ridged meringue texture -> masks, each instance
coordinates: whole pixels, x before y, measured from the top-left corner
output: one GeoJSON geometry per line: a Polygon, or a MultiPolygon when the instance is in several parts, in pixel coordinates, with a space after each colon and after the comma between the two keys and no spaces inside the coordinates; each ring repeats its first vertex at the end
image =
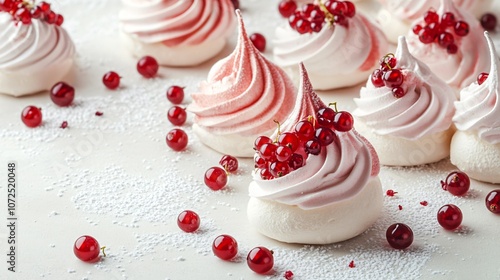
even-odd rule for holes
{"type": "MultiPolygon", "coordinates": [[[[377,0],[381,3],[382,7],[377,17],[377,20],[380,24],[382,29],[390,42],[397,43],[398,36],[405,35],[411,28],[411,23],[424,15],[431,8],[437,9],[440,5],[440,0],[377,0]]],[[[468,11],[478,18],[487,11],[489,11],[489,9],[493,0],[453,0],[456,6],[468,11]]]]}
{"type": "Polygon", "coordinates": [[[75,48],[71,39],[65,30],[61,27],[38,20],[33,20],[30,25],[16,24],[10,14],[2,12],[0,15],[0,93],[16,96],[32,94],[50,89],[56,83],[62,80],[69,80],[68,74],[72,68],[74,62],[75,48]]]}
{"type": "Polygon", "coordinates": [[[287,22],[276,29],[276,39],[274,43],[274,61],[290,73],[293,79],[300,80],[296,65],[303,62],[308,70],[311,81],[315,89],[333,89],[351,86],[362,83],[378,63],[378,59],[388,50],[388,43],[382,32],[364,16],[357,12],[355,16],[349,19],[349,27],[325,24],[319,33],[312,33],[300,34],[291,28],[287,22]]]}
{"type": "Polygon", "coordinates": [[[356,118],[355,128],[373,144],[380,158],[381,163],[385,165],[394,165],[407,166],[424,164],[439,161],[449,155],[449,145],[453,131],[451,127],[454,110],[453,103],[456,99],[454,90],[435,75],[428,66],[410,54],[405,38],[401,35],[395,55],[397,62],[396,68],[401,69],[404,76],[403,86],[407,94],[401,98],[394,97],[391,88],[385,86],[377,88],[372,84],[370,76],[365,87],[361,89],[359,98],[354,99],[357,106],[353,114],[356,118]]]}
{"type": "MultiPolygon", "coordinates": [[[[455,43],[458,47],[458,52],[455,54],[448,54],[447,50],[436,43],[426,44],[420,42],[419,37],[410,30],[407,37],[409,50],[415,57],[421,60],[429,66],[434,73],[452,87],[459,90],[475,81],[478,73],[487,71],[489,67],[489,58],[485,55],[488,51],[487,46],[481,35],[484,30],[477,19],[470,13],[455,6],[451,0],[441,0],[441,5],[437,11],[440,16],[446,12],[452,12],[457,20],[461,20],[466,22],[470,25],[470,30],[468,35],[464,37],[455,36],[455,43]]],[[[424,25],[423,19],[413,23],[424,25]]]]}
{"type": "Polygon", "coordinates": [[[494,44],[487,32],[485,32],[486,40],[489,46],[489,51],[491,63],[489,75],[485,82],[480,85],[476,82],[463,89],[460,93],[460,101],[455,102],[456,111],[453,120],[458,130],[453,137],[451,147],[451,162],[461,170],[467,173],[471,178],[492,183],[500,183],[500,73],[500,64],[494,44]]]}
{"type": "MultiPolygon", "coordinates": [[[[249,186],[250,199],[247,209],[249,221],[259,232],[271,238],[288,243],[323,244],[338,242],[351,238],[363,232],[377,220],[382,206],[382,188],[378,178],[379,168],[378,157],[370,144],[354,130],[347,132],[334,132],[339,140],[325,147],[318,156],[309,155],[303,167],[282,177],[264,181],[256,172],[249,186]]],[[[313,91],[304,67],[301,65],[301,85],[295,107],[288,119],[282,125],[282,131],[288,130],[291,124],[310,116],[315,116],[318,109],[326,107],[313,91]]]]}
{"type": "Polygon", "coordinates": [[[187,109],[195,114],[193,129],[198,136],[201,142],[219,152],[240,157],[252,157],[254,152],[253,145],[255,138],[261,135],[270,135],[276,127],[275,120],[282,123],[292,111],[296,97],[297,91],[291,80],[284,71],[265,58],[254,46],[248,37],[239,11],[237,11],[239,26],[239,32],[238,41],[234,52],[214,65],[209,72],[207,80],[201,83],[199,91],[191,94],[193,102],[187,109]]]}
{"type": "Polygon", "coordinates": [[[162,65],[173,66],[192,66],[197,65],[217,55],[224,47],[235,28],[235,17],[233,12],[234,8],[230,0],[187,0],[183,1],[173,0],[122,0],[123,6],[119,16],[124,44],[136,57],[151,55],[162,65]]]}

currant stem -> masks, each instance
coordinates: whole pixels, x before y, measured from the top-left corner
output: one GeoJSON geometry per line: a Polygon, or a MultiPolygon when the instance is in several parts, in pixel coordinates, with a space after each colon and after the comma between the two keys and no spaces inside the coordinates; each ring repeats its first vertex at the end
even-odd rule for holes
{"type": "Polygon", "coordinates": [[[278,131],[275,141],[275,143],[277,143],[279,139],[279,137],[281,134],[281,125],[279,121],[275,120],[273,120],[275,124],[276,123],[278,127],[278,131]]]}
{"type": "Polygon", "coordinates": [[[328,106],[329,107],[333,106],[334,107],[334,111],[337,113],[338,113],[337,104],[337,102],[331,102],[333,103],[329,103],[328,106]]]}
{"type": "Polygon", "coordinates": [[[396,57],[395,56],[393,53],[390,53],[386,54],[383,58],[383,60],[386,65],[389,69],[390,70],[392,70],[393,69],[386,60],[386,58],[392,57],[396,57]]]}
{"type": "Polygon", "coordinates": [[[330,13],[323,2],[324,1],[318,1],[318,5],[320,8],[320,10],[324,12],[325,16],[326,19],[328,23],[332,26],[333,26],[334,22],[335,22],[333,14],[330,13]]]}
{"type": "Polygon", "coordinates": [[[104,246],[100,248],[102,252],[104,257],[106,257],[106,253],[105,252],[106,246],[104,246]]]}

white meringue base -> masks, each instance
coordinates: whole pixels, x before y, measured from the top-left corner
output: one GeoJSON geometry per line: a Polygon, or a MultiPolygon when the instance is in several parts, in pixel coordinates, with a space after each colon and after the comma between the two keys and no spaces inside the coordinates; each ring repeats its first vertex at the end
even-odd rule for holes
{"type": "Polygon", "coordinates": [[[499,184],[500,182],[500,144],[491,144],[479,138],[476,134],[462,131],[457,131],[452,138],[450,158],[452,163],[459,169],[467,174],[470,178],[490,183],[499,184]]]}
{"type": "Polygon", "coordinates": [[[411,28],[410,23],[405,21],[401,20],[393,15],[386,9],[380,9],[376,17],[379,24],[380,29],[382,30],[388,41],[392,43],[397,44],[399,36],[406,35],[411,28]]]}
{"type": "Polygon", "coordinates": [[[450,152],[450,143],[455,129],[452,127],[445,131],[426,136],[417,140],[410,140],[389,135],[380,135],[376,134],[361,121],[357,118],[354,123],[355,129],[371,143],[377,152],[381,164],[391,166],[413,166],[431,163],[439,161],[449,156],[450,152]]]}
{"type": "MultiPolygon", "coordinates": [[[[327,75],[323,75],[323,73],[318,73],[308,69],[308,75],[312,85],[315,90],[326,90],[349,87],[357,85],[366,82],[367,77],[369,77],[373,70],[360,72],[360,71],[355,72],[347,74],[339,74],[341,73],[327,75]]],[[[292,79],[297,86],[301,78],[298,68],[295,64],[293,67],[283,67],[287,73],[292,79]]],[[[304,64],[307,69],[306,61],[304,64]]],[[[374,67],[375,70],[375,64],[374,67]]]]}
{"type": "Polygon", "coordinates": [[[37,72],[28,72],[24,71],[12,72],[0,71],[0,94],[5,94],[18,97],[20,96],[34,94],[43,91],[50,90],[55,83],[62,81],[70,83],[72,82],[72,78],[70,74],[74,61],[71,57],[59,63],[50,65],[37,72]]]}
{"type": "Polygon", "coordinates": [[[226,38],[221,38],[211,41],[204,42],[198,45],[189,46],[169,47],[161,43],[145,43],[141,41],[134,36],[123,32],[121,32],[122,41],[127,49],[136,57],[142,57],[148,55],[154,57],[160,65],[169,66],[193,66],[198,65],[208,60],[221,52],[226,44],[226,38]]]}
{"type": "Polygon", "coordinates": [[[196,124],[193,124],[193,132],[195,133],[202,143],[216,151],[223,154],[228,154],[237,157],[247,157],[249,158],[254,156],[255,152],[253,148],[255,140],[258,136],[263,135],[271,135],[273,131],[271,131],[257,135],[244,136],[237,134],[233,134],[217,135],[210,132],[196,124]]]}
{"type": "Polygon", "coordinates": [[[380,181],[378,177],[373,177],[359,193],[350,199],[333,203],[329,205],[315,209],[309,210],[305,210],[298,207],[267,200],[251,197],[248,204],[247,213],[250,224],[257,229],[260,233],[276,240],[288,243],[315,244],[327,244],[339,242],[352,238],[366,231],[379,217],[383,203],[383,193],[380,181]]]}

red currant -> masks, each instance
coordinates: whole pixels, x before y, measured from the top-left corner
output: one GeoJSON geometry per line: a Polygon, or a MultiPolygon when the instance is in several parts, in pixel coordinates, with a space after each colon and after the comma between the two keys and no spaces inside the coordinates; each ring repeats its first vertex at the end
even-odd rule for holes
{"type": "Polygon", "coordinates": [[[157,74],[159,67],[159,65],[155,58],[154,58],[150,56],[145,56],[141,58],[140,58],[138,62],[137,63],[137,70],[143,77],[148,78],[153,78],[157,74]]]}
{"type": "Polygon", "coordinates": [[[456,54],[458,51],[458,46],[455,44],[450,44],[447,48],[447,53],[452,54],[456,54]]]}
{"type": "Polygon", "coordinates": [[[64,82],[58,82],[51,88],[50,95],[51,100],[57,105],[60,106],[65,107],[63,106],[68,106],[72,103],[74,99],[75,91],[73,87],[64,82]]]}
{"type": "Polygon", "coordinates": [[[109,71],[103,76],[102,80],[104,85],[109,89],[115,89],[119,87],[121,78],[117,73],[113,71],[109,71]]]}
{"type": "Polygon", "coordinates": [[[298,19],[295,25],[295,29],[301,34],[303,34],[311,32],[311,25],[309,21],[305,19],[298,19]]]}
{"type": "Polygon", "coordinates": [[[278,8],[279,12],[283,17],[287,18],[291,16],[295,11],[297,9],[297,5],[295,1],[291,0],[284,0],[279,3],[278,8]]]}
{"type": "Polygon", "coordinates": [[[290,158],[293,152],[292,151],[289,147],[279,145],[281,146],[278,146],[275,153],[276,153],[276,157],[278,161],[283,162],[287,162],[290,158]]]}
{"type": "Polygon", "coordinates": [[[332,130],[326,127],[321,127],[317,129],[316,128],[315,136],[321,146],[326,146],[332,143],[333,143],[334,140],[336,136],[332,130]]]}
{"type": "Polygon", "coordinates": [[[225,155],[220,159],[219,163],[227,172],[231,172],[232,173],[237,171],[238,167],[238,160],[234,157],[229,155],[225,155]]]}
{"type": "Polygon", "coordinates": [[[269,166],[269,171],[274,178],[279,178],[285,176],[290,172],[289,167],[287,162],[274,161],[276,162],[272,162],[269,166]]]}
{"type": "Polygon", "coordinates": [[[484,73],[480,73],[477,78],[477,83],[480,85],[482,85],[487,79],[489,75],[490,74],[486,73],[482,72],[484,73]]]}
{"type": "Polygon", "coordinates": [[[266,39],[262,34],[258,33],[253,33],[249,37],[253,44],[260,52],[264,52],[266,48],[266,39]]]}
{"type": "Polygon", "coordinates": [[[445,12],[441,17],[441,25],[445,27],[454,26],[456,22],[454,13],[449,12],[445,12]]]}
{"type": "Polygon", "coordinates": [[[23,110],[21,114],[21,119],[23,123],[27,126],[32,128],[37,127],[42,123],[42,113],[40,108],[33,106],[28,106],[23,109],[23,110]]]}
{"type": "Polygon", "coordinates": [[[258,151],[261,147],[262,145],[274,142],[268,137],[266,136],[260,136],[258,137],[257,137],[254,143],[254,149],[258,151]]]}
{"type": "Polygon", "coordinates": [[[332,108],[328,107],[327,107],[320,109],[316,114],[319,125],[329,128],[333,128],[333,120],[336,113],[335,112],[332,108]]]}
{"type": "Polygon", "coordinates": [[[173,106],[168,110],[167,115],[167,117],[170,122],[174,125],[178,126],[182,125],[186,122],[187,116],[186,111],[185,109],[178,106],[173,106]]]}
{"type": "Polygon", "coordinates": [[[60,128],[65,129],[68,127],[68,122],[67,121],[63,121],[60,126],[60,128]]]}
{"type": "Polygon", "coordinates": [[[299,148],[300,142],[300,141],[296,133],[286,132],[283,133],[282,132],[278,138],[278,144],[290,148],[292,152],[294,152],[299,148]]]}
{"type": "Polygon", "coordinates": [[[232,3],[234,7],[234,9],[239,9],[240,4],[239,1],[240,0],[231,0],[232,3]]]}
{"type": "Polygon", "coordinates": [[[88,262],[92,262],[98,260],[101,248],[99,244],[95,238],[91,236],[85,235],[80,237],[75,241],[73,250],[76,257],[83,261],[88,262]]]}
{"type": "Polygon", "coordinates": [[[181,104],[184,98],[184,88],[179,86],[174,85],[174,86],[169,87],[167,91],[166,96],[169,101],[174,104],[181,104]]]}
{"type": "Polygon", "coordinates": [[[322,147],[320,143],[317,139],[311,139],[305,143],[305,150],[307,154],[318,155],[319,155],[321,151],[321,147],[322,147]]]}
{"type": "Polygon", "coordinates": [[[397,98],[401,98],[405,96],[406,94],[406,93],[403,88],[400,87],[396,87],[392,89],[393,96],[397,98]]]}
{"type": "Polygon", "coordinates": [[[214,239],[212,246],[213,253],[218,257],[223,260],[229,260],[233,258],[237,255],[238,251],[238,245],[236,241],[232,236],[226,235],[220,235],[214,239]]]}
{"type": "Polygon", "coordinates": [[[385,85],[392,88],[401,86],[404,80],[403,73],[398,69],[393,69],[384,73],[383,78],[385,85]]]}
{"type": "Polygon", "coordinates": [[[221,189],[225,187],[227,183],[227,174],[225,170],[219,167],[211,167],[205,172],[204,179],[205,184],[211,189],[216,191],[221,189]]]}
{"type": "Polygon", "coordinates": [[[287,280],[292,280],[294,275],[292,271],[288,270],[284,273],[283,277],[287,280]]]}
{"type": "Polygon", "coordinates": [[[273,252],[268,249],[264,247],[255,247],[248,253],[247,258],[247,263],[250,269],[259,274],[264,274],[268,272],[272,269],[274,265],[274,261],[273,252]]]}
{"type": "Polygon", "coordinates": [[[496,16],[490,13],[487,13],[483,15],[480,20],[482,26],[486,31],[490,31],[490,32],[495,30],[497,25],[497,20],[496,16]]]}
{"type": "Polygon", "coordinates": [[[289,168],[290,166],[290,171],[296,170],[304,166],[304,159],[302,155],[294,153],[295,154],[292,154],[288,162],[289,168]]]}
{"type": "Polygon", "coordinates": [[[30,10],[27,8],[19,8],[15,13],[15,19],[26,25],[31,24],[32,18],[30,10]]]}
{"type": "Polygon", "coordinates": [[[457,228],[461,223],[463,218],[461,210],[455,205],[451,204],[449,204],[442,206],[438,211],[437,215],[437,219],[440,225],[444,228],[448,230],[452,230],[457,228]]]}
{"type": "Polygon", "coordinates": [[[460,196],[466,194],[470,187],[470,180],[467,174],[463,172],[459,171],[453,171],[455,172],[451,172],[446,178],[445,181],[441,181],[442,188],[447,191],[456,196],[460,196]]]}
{"type": "Polygon", "coordinates": [[[410,227],[405,224],[401,223],[397,223],[390,225],[386,232],[386,238],[390,246],[396,249],[404,249],[410,246],[413,242],[414,237],[413,232],[410,227]]]}
{"type": "Polygon", "coordinates": [[[435,31],[433,30],[428,26],[426,26],[421,29],[418,34],[419,38],[420,41],[425,44],[429,44],[433,42],[434,42],[436,35],[435,31]]]}
{"type": "Polygon", "coordinates": [[[61,26],[62,25],[64,21],[64,17],[60,14],[57,14],[56,16],[55,23],[57,26],[61,26]]]}
{"type": "Polygon", "coordinates": [[[45,21],[50,24],[55,24],[57,19],[57,14],[55,12],[51,11],[49,11],[45,16],[45,21]]]}
{"type": "Polygon", "coordinates": [[[167,145],[175,151],[180,151],[187,147],[188,141],[188,137],[186,133],[181,129],[176,128],[169,131],[166,137],[166,141],[167,145]]]}
{"type": "Polygon", "coordinates": [[[444,32],[438,35],[438,44],[443,47],[446,48],[450,45],[454,43],[454,38],[452,34],[448,32],[444,32]]]}
{"type": "Polygon", "coordinates": [[[294,129],[300,141],[305,142],[312,139],[313,138],[315,134],[315,130],[314,126],[311,122],[307,121],[300,121],[295,125],[294,129]]]}
{"type": "Polygon", "coordinates": [[[349,112],[345,111],[341,111],[337,112],[334,118],[333,124],[335,129],[336,130],[340,132],[345,132],[350,131],[353,127],[354,120],[352,116],[349,112]]]}
{"type": "Polygon", "coordinates": [[[267,161],[271,161],[275,159],[276,158],[276,154],[275,154],[277,147],[278,146],[272,143],[265,143],[267,144],[263,144],[258,151],[261,157],[265,159],[267,161]]]}
{"type": "Polygon", "coordinates": [[[265,168],[260,170],[260,175],[263,180],[271,180],[275,178],[273,176],[268,169],[265,168]]]}
{"type": "Polygon", "coordinates": [[[383,74],[385,73],[381,70],[379,69],[375,69],[370,78],[373,85],[378,88],[381,87],[383,87],[385,84],[383,78],[383,74]]]}
{"type": "Polygon", "coordinates": [[[421,25],[417,24],[412,27],[412,31],[415,35],[419,35],[419,33],[422,29],[423,27],[421,25]]]}
{"type": "Polygon", "coordinates": [[[435,23],[439,23],[439,16],[435,11],[429,10],[431,11],[427,11],[424,15],[424,21],[428,24],[435,23]]]}
{"type": "Polygon", "coordinates": [[[177,224],[182,231],[187,232],[193,232],[197,230],[199,228],[200,224],[200,219],[198,215],[193,211],[189,210],[185,210],[179,214],[177,220],[177,224]]]}
{"type": "Polygon", "coordinates": [[[354,4],[352,2],[348,1],[344,1],[345,7],[344,11],[344,15],[350,18],[354,17],[356,13],[356,8],[354,4]]]}
{"type": "Polygon", "coordinates": [[[456,35],[461,37],[466,36],[469,32],[469,26],[466,22],[462,21],[458,21],[455,23],[454,30],[456,35]]]}
{"type": "Polygon", "coordinates": [[[487,209],[493,213],[498,214],[500,214],[500,190],[498,189],[490,192],[486,197],[485,201],[487,209]]]}
{"type": "Polygon", "coordinates": [[[396,194],[398,193],[394,191],[395,190],[390,189],[386,191],[386,195],[392,197],[396,194]]]}
{"type": "Polygon", "coordinates": [[[261,156],[256,153],[254,157],[254,167],[257,168],[266,168],[267,166],[267,161],[261,157],[261,156]]]}

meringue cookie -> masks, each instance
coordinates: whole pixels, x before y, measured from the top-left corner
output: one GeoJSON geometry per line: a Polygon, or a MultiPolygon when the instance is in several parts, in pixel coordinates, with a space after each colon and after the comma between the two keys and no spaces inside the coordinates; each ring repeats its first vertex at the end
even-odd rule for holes
{"type": "Polygon", "coordinates": [[[485,33],[486,40],[489,46],[489,51],[491,64],[488,78],[480,85],[476,82],[463,89],[460,93],[460,101],[455,102],[456,111],[453,120],[458,130],[453,137],[451,147],[451,162],[456,165],[459,169],[467,173],[471,178],[492,183],[500,183],[500,110],[499,106],[500,90],[500,73],[499,71],[500,65],[494,44],[486,31],[485,33]]]}
{"type": "Polygon", "coordinates": [[[254,46],[248,37],[238,10],[239,34],[237,45],[233,53],[216,63],[211,69],[208,75],[207,81],[201,83],[199,91],[192,94],[193,103],[188,106],[188,110],[195,114],[193,130],[204,144],[219,152],[241,157],[253,157],[253,145],[255,138],[261,135],[270,135],[276,127],[274,120],[281,122],[285,120],[292,110],[296,96],[296,89],[290,79],[284,71],[265,58],[254,46]]]}
{"type": "MultiPolygon", "coordinates": [[[[463,37],[455,36],[455,42],[458,47],[458,52],[454,54],[449,54],[446,49],[436,43],[424,44],[420,42],[419,37],[410,31],[408,37],[408,47],[413,55],[428,65],[434,73],[452,87],[460,90],[464,87],[475,81],[478,73],[487,71],[489,66],[488,57],[484,55],[488,50],[485,41],[481,38],[482,28],[477,19],[471,14],[455,6],[451,1],[445,0],[441,0],[441,5],[437,11],[438,15],[441,16],[446,12],[452,12],[455,16],[456,20],[461,20],[467,22],[470,30],[467,36],[463,37]]],[[[413,22],[417,24],[425,25],[423,20],[413,22]]]]}
{"type": "MultiPolygon", "coordinates": [[[[323,244],[338,242],[351,238],[363,232],[377,220],[382,207],[382,191],[381,184],[378,178],[379,166],[377,155],[369,143],[353,129],[347,132],[334,132],[339,139],[328,146],[323,147],[319,155],[309,155],[303,167],[284,176],[270,180],[263,180],[255,171],[253,175],[253,180],[249,186],[250,200],[247,209],[247,213],[250,223],[259,232],[271,238],[288,243],[323,244]]],[[[297,120],[301,120],[303,116],[315,116],[318,109],[326,107],[312,90],[303,65],[301,65],[302,80],[295,108],[289,118],[283,124],[282,129],[297,120]]]]}
{"type": "Polygon", "coordinates": [[[388,48],[387,40],[381,31],[365,17],[358,12],[353,18],[348,19],[349,24],[347,28],[338,24],[332,25],[328,23],[324,25],[320,32],[301,34],[291,28],[288,23],[276,28],[276,38],[273,51],[275,62],[286,69],[295,81],[300,78],[295,66],[302,61],[308,70],[310,79],[315,89],[331,89],[351,86],[362,83],[378,63],[378,58],[385,54],[388,48]]]}
{"type": "Polygon", "coordinates": [[[56,83],[63,80],[69,82],[68,74],[72,68],[74,61],[75,48],[71,39],[67,33],[62,27],[39,20],[33,20],[31,24],[16,24],[12,19],[10,14],[1,12],[0,15],[0,93],[16,96],[27,95],[50,89],[56,83]]]}
{"type": "Polygon", "coordinates": [[[397,68],[400,68],[404,76],[404,82],[402,86],[406,90],[406,94],[400,98],[394,97],[391,88],[384,86],[376,88],[369,77],[367,85],[360,90],[360,98],[354,98],[357,108],[352,114],[356,117],[355,126],[374,146],[380,157],[381,163],[385,165],[399,165],[403,166],[424,164],[438,161],[449,155],[449,145],[453,131],[451,119],[454,112],[453,102],[456,100],[454,91],[440,79],[422,62],[411,55],[404,37],[400,37],[395,57],[397,61],[397,68]]]}
{"type": "Polygon", "coordinates": [[[194,0],[184,1],[168,0],[164,1],[122,0],[123,6],[119,16],[121,23],[121,36],[126,47],[137,57],[148,55],[155,57],[159,64],[170,66],[191,66],[199,64],[217,55],[224,47],[234,29],[235,21],[232,2],[228,0],[194,0]]]}
{"type": "MultiPolygon", "coordinates": [[[[439,6],[439,0],[378,0],[382,6],[377,16],[377,21],[380,25],[384,33],[390,42],[397,43],[398,36],[405,35],[411,28],[411,23],[424,15],[431,8],[437,9],[439,6]]],[[[459,7],[470,12],[478,18],[487,11],[491,5],[492,0],[452,0],[459,7]]]]}

